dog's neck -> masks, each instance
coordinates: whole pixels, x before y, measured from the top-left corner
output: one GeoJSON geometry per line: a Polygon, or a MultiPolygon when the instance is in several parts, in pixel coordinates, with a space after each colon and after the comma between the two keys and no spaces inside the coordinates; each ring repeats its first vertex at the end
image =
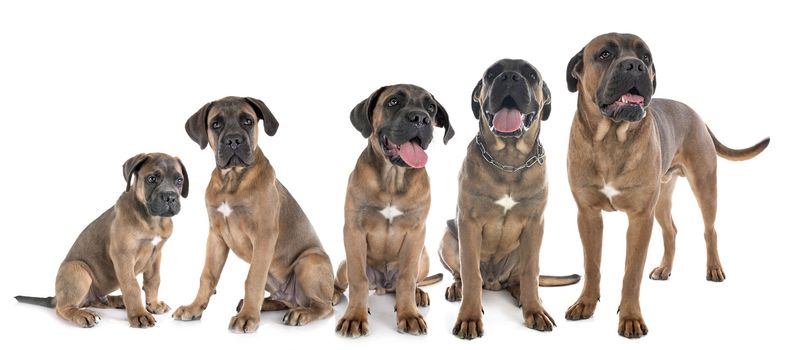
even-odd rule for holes
{"type": "MultiPolygon", "coordinates": [[[[269,161],[260,148],[256,147],[254,154],[254,159],[252,165],[245,167],[241,167],[221,168],[217,167],[214,171],[214,176],[216,184],[220,187],[218,191],[223,192],[234,193],[240,190],[240,187],[245,184],[252,184],[256,182],[252,181],[244,181],[245,178],[258,176],[262,169],[271,168],[269,161]]],[[[272,168],[270,172],[274,172],[272,168]]]]}
{"type": "Polygon", "coordinates": [[[365,151],[365,157],[368,158],[370,164],[376,171],[381,190],[391,193],[397,193],[406,191],[409,178],[419,172],[425,171],[424,167],[419,169],[396,166],[386,159],[384,155],[374,149],[372,142],[374,142],[371,138],[369,144],[365,151]]]}
{"type": "Polygon", "coordinates": [[[487,126],[485,121],[480,120],[480,128],[479,132],[482,141],[487,152],[497,161],[507,165],[516,166],[523,164],[532,156],[538,142],[539,131],[541,121],[537,120],[532,127],[521,136],[517,138],[509,137],[496,137],[493,133],[487,126]]]}
{"type": "Polygon", "coordinates": [[[170,232],[172,227],[172,221],[170,217],[154,216],[149,214],[143,199],[140,199],[136,194],[136,183],[130,190],[121,194],[115,205],[116,210],[115,214],[122,213],[125,217],[120,219],[126,222],[133,223],[138,231],[152,233],[159,235],[170,232]],[[121,211],[116,208],[123,208],[121,211]]]}
{"type": "MultiPolygon", "coordinates": [[[[642,120],[638,122],[631,122],[627,121],[615,122],[613,120],[602,115],[598,107],[587,94],[579,91],[577,114],[587,138],[597,142],[605,141],[606,139],[615,140],[620,143],[626,142],[631,131],[643,125],[642,120]]],[[[646,119],[650,113],[648,107],[646,110],[646,119]]]]}

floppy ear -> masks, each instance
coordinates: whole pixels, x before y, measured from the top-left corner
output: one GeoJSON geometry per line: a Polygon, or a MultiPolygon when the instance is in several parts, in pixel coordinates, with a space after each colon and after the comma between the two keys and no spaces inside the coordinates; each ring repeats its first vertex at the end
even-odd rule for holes
{"type": "Polygon", "coordinates": [[[551,110],[551,93],[546,83],[547,82],[542,81],[542,89],[543,103],[541,115],[541,120],[547,120],[550,114],[551,110]]]}
{"type": "Polygon", "coordinates": [[[437,126],[445,129],[443,139],[444,144],[447,144],[449,140],[453,137],[455,133],[450,123],[448,114],[445,109],[433,96],[433,100],[435,100],[437,105],[436,120],[436,124],[437,126]]]}
{"type": "Polygon", "coordinates": [[[480,79],[474,89],[473,88],[471,103],[472,101],[472,110],[474,115],[477,120],[480,118],[481,109],[480,100],[480,92],[482,85],[482,80],[480,79]]]}
{"type": "Polygon", "coordinates": [[[246,97],[245,100],[252,106],[256,113],[258,118],[263,120],[263,125],[265,133],[270,136],[274,136],[277,131],[279,124],[275,117],[268,108],[261,100],[250,97],[246,97]]]}
{"type": "Polygon", "coordinates": [[[187,171],[182,161],[178,158],[176,158],[181,168],[181,171],[184,179],[183,184],[181,190],[181,195],[184,199],[188,196],[189,190],[189,179],[187,171]]]}
{"type": "Polygon", "coordinates": [[[126,192],[130,191],[132,175],[136,174],[142,165],[149,157],[146,153],[141,153],[132,157],[125,162],[123,166],[123,174],[127,184],[126,192]]]}
{"type": "Polygon", "coordinates": [[[206,104],[188,119],[185,125],[186,131],[190,138],[199,145],[202,150],[208,145],[207,122],[207,116],[213,102],[211,102],[206,104]]]}
{"type": "Polygon", "coordinates": [[[583,68],[583,63],[582,59],[584,50],[583,48],[570,60],[567,66],[566,77],[568,90],[571,92],[576,92],[577,90],[578,77],[582,74],[583,68]]]}
{"type": "Polygon", "coordinates": [[[385,86],[378,89],[370,95],[367,99],[362,101],[356,105],[350,114],[350,119],[353,126],[361,133],[364,138],[368,138],[372,132],[372,116],[374,108],[380,95],[388,86],[385,86]]]}
{"type": "Polygon", "coordinates": [[[652,95],[656,89],[657,84],[656,73],[655,66],[652,62],[652,68],[653,78],[652,83],[653,81],[653,88],[652,95]]]}

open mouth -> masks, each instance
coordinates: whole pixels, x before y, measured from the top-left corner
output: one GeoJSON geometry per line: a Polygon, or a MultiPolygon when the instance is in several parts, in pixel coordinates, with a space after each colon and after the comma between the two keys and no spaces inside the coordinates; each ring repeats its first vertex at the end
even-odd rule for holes
{"type": "Polygon", "coordinates": [[[520,137],[525,131],[531,127],[535,119],[536,113],[534,112],[525,113],[521,111],[514,100],[511,96],[506,96],[501,104],[501,108],[493,114],[490,110],[485,112],[490,123],[490,130],[498,136],[507,137],[520,137]]]}
{"type": "Polygon", "coordinates": [[[629,107],[637,107],[641,108],[641,109],[645,107],[645,98],[641,96],[639,92],[636,88],[632,88],[627,92],[623,94],[616,100],[611,103],[607,104],[601,104],[600,109],[604,115],[610,117],[617,111],[622,108],[629,107]]]}
{"type": "Polygon", "coordinates": [[[399,145],[395,144],[386,136],[382,134],[379,137],[381,147],[385,154],[393,164],[400,166],[406,166],[414,168],[422,168],[426,165],[428,157],[421,145],[421,140],[417,137],[415,137],[410,140],[399,145]]]}

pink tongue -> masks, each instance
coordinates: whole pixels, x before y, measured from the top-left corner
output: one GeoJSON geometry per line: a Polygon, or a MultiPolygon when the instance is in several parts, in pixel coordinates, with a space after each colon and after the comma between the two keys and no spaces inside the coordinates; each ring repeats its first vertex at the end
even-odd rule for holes
{"type": "Polygon", "coordinates": [[[520,128],[522,123],[522,119],[520,111],[514,109],[504,108],[497,112],[496,112],[493,118],[493,126],[497,131],[502,132],[512,132],[516,131],[520,128]]]}
{"type": "Polygon", "coordinates": [[[401,159],[407,164],[411,167],[416,168],[422,168],[426,165],[427,159],[427,155],[424,151],[419,145],[414,142],[407,142],[401,145],[398,153],[401,159]]]}
{"type": "Polygon", "coordinates": [[[644,102],[644,97],[638,95],[630,94],[632,93],[628,93],[624,95],[623,95],[621,99],[625,102],[640,104],[644,102]]]}

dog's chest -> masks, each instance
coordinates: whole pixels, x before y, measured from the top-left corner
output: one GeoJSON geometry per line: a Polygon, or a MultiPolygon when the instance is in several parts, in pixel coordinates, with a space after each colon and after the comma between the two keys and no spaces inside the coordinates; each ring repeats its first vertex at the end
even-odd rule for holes
{"type": "Polygon", "coordinates": [[[402,216],[404,213],[396,206],[392,204],[389,204],[378,211],[389,224],[392,224],[394,220],[398,217],[402,216]]]}

